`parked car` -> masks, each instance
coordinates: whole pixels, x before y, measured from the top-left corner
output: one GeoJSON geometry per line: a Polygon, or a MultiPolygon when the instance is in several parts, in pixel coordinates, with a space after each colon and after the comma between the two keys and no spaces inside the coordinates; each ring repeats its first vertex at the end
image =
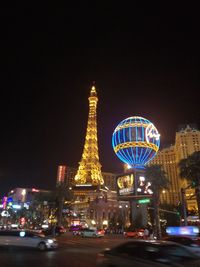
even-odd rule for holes
{"type": "Polygon", "coordinates": [[[66,231],[66,229],[62,226],[52,226],[52,227],[45,229],[42,230],[42,233],[47,236],[49,235],[49,236],[53,235],[57,236],[65,233],[66,231]]]}
{"type": "Polygon", "coordinates": [[[126,237],[135,238],[143,238],[144,234],[144,229],[139,229],[137,230],[128,230],[124,232],[124,236],[126,237]]]}
{"type": "Polygon", "coordinates": [[[200,266],[200,258],[181,245],[176,243],[167,241],[145,240],[136,240],[132,241],[129,241],[119,245],[110,249],[106,249],[97,255],[97,267],[107,267],[111,266],[120,267],[131,267],[135,266],[140,267],[145,267],[152,266],[156,267],[175,266],[183,267],[200,266]]]}
{"type": "Polygon", "coordinates": [[[81,232],[81,237],[103,237],[105,233],[105,232],[101,230],[87,229],[83,229],[81,232]]]}
{"type": "Polygon", "coordinates": [[[167,241],[172,241],[180,244],[184,246],[192,252],[198,255],[199,257],[200,255],[200,240],[199,238],[195,238],[184,236],[170,236],[163,239],[167,241]]]}
{"type": "Polygon", "coordinates": [[[58,244],[55,238],[48,238],[41,234],[35,233],[30,231],[20,230],[1,230],[0,233],[0,246],[12,246],[25,247],[36,248],[42,251],[45,250],[50,249],[54,249],[58,247],[58,244]]]}

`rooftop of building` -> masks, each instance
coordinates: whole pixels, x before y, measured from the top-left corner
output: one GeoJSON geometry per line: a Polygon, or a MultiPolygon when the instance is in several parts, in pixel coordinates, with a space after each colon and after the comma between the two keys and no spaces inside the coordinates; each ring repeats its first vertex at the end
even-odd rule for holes
{"type": "Polygon", "coordinates": [[[191,124],[182,124],[177,127],[177,132],[183,132],[194,131],[192,130],[198,131],[199,129],[198,130],[198,125],[193,123],[189,123],[191,124]]]}

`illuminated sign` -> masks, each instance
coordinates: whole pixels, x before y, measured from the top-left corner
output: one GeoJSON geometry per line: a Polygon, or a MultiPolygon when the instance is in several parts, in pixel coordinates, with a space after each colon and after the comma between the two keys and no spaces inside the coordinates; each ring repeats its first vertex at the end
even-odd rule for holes
{"type": "Polygon", "coordinates": [[[142,199],[138,200],[138,203],[141,204],[150,203],[150,199],[142,199]]]}
{"type": "Polygon", "coordinates": [[[147,141],[149,143],[153,141],[151,140],[155,138],[157,140],[161,139],[160,138],[160,133],[159,135],[158,131],[155,126],[151,123],[147,126],[147,127],[145,131],[146,142],[147,141]]]}
{"type": "Polygon", "coordinates": [[[132,194],[134,191],[134,178],[133,174],[129,175],[126,175],[118,177],[117,182],[119,193],[119,195],[123,195],[132,194]]]}
{"type": "Polygon", "coordinates": [[[166,229],[166,233],[169,235],[175,235],[182,236],[180,235],[186,236],[184,235],[189,236],[195,236],[199,235],[199,228],[196,226],[185,226],[177,227],[179,226],[175,227],[175,226],[173,227],[167,227],[166,229]]]}
{"type": "Polygon", "coordinates": [[[151,188],[151,183],[145,179],[144,172],[139,172],[137,171],[132,173],[122,175],[117,177],[117,184],[118,194],[121,196],[125,195],[128,196],[135,196],[148,195],[152,195],[153,193],[152,189],[151,188]]]}
{"type": "Polygon", "coordinates": [[[19,233],[20,237],[24,237],[25,236],[25,232],[23,231],[22,231],[19,233]]]}
{"type": "Polygon", "coordinates": [[[17,204],[15,204],[11,206],[15,209],[21,209],[21,205],[17,204]]]}
{"type": "Polygon", "coordinates": [[[7,199],[7,197],[5,195],[3,198],[3,209],[6,209],[7,199]]]}
{"type": "Polygon", "coordinates": [[[59,167],[58,165],[58,169],[57,178],[58,182],[64,182],[66,170],[66,166],[64,165],[60,165],[59,167]]]}
{"type": "Polygon", "coordinates": [[[13,198],[12,197],[8,197],[7,202],[13,202],[13,198]]]}
{"type": "Polygon", "coordinates": [[[121,189],[128,188],[129,188],[133,186],[134,178],[133,174],[129,175],[127,175],[119,177],[117,180],[118,187],[121,189]]]}

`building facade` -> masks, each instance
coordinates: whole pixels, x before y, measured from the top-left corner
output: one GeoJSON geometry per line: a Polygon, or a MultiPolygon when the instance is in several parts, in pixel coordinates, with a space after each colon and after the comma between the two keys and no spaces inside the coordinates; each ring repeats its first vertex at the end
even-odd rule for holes
{"type": "Polygon", "coordinates": [[[49,194],[51,192],[48,190],[44,190],[33,188],[15,188],[8,192],[8,198],[12,198],[12,201],[18,203],[24,203],[26,202],[31,203],[39,193],[45,194],[49,194]]]}
{"type": "MultiPolygon", "coordinates": [[[[158,164],[163,166],[163,168],[166,172],[170,182],[170,186],[168,190],[164,190],[161,194],[161,199],[162,203],[166,203],[176,205],[181,201],[181,188],[185,188],[188,186],[188,182],[185,180],[180,178],[178,165],[181,159],[185,159],[190,155],[195,152],[200,150],[200,132],[195,124],[187,125],[182,125],[178,127],[178,131],[176,133],[175,140],[175,144],[161,150],[159,152],[156,156],[151,162],[150,164],[158,164]]],[[[194,194],[194,189],[186,189],[186,195],[187,205],[189,210],[196,209],[197,207],[196,200],[194,194]]]]}
{"type": "MultiPolygon", "coordinates": [[[[78,168],[71,167],[67,165],[59,165],[58,167],[57,174],[56,182],[58,186],[60,183],[64,183],[65,185],[68,189],[73,187],[75,183],[74,180],[76,174],[78,170],[78,168]]],[[[117,174],[109,172],[102,172],[102,175],[104,182],[105,187],[113,191],[117,191],[116,180],[117,174]]]]}
{"type": "Polygon", "coordinates": [[[168,191],[167,189],[162,191],[161,193],[160,200],[161,198],[161,203],[165,203],[169,204],[178,205],[180,201],[180,180],[179,180],[177,164],[176,158],[175,147],[172,145],[159,151],[155,158],[151,161],[150,165],[154,164],[161,165],[166,173],[170,183],[168,191]]]}

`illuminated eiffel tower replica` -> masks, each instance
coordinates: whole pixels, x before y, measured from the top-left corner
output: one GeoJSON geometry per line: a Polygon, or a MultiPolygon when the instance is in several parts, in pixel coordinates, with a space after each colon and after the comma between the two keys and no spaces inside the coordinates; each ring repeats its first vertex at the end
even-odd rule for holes
{"type": "Polygon", "coordinates": [[[77,173],[74,180],[75,185],[73,189],[74,195],[78,199],[84,201],[84,199],[90,199],[94,197],[99,191],[103,187],[104,183],[103,177],[101,171],[101,165],[99,161],[98,145],[97,132],[97,111],[96,113],[98,99],[96,89],[94,84],[91,89],[89,99],[88,97],[89,103],[89,113],[87,126],[85,142],[82,156],[77,173]]]}

